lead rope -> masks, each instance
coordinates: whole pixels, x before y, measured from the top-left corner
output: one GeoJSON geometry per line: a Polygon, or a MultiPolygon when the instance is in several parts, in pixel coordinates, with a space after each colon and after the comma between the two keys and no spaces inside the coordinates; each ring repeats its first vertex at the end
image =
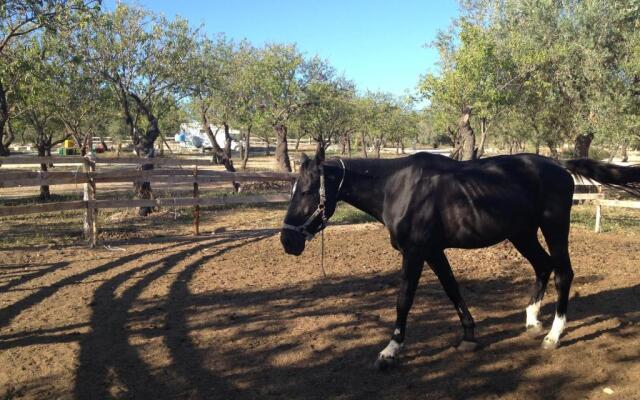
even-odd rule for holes
{"type": "Polygon", "coordinates": [[[324,266],[324,228],[321,232],[321,267],[323,275],[324,278],[328,277],[327,276],[324,266]]]}
{"type": "MultiPolygon", "coordinates": [[[[324,177],[324,170],[321,166],[320,185],[320,202],[322,207],[322,211],[321,216],[322,222],[326,227],[325,205],[326,197],[324,177]]],[[[324,266],[324,228],[321,231],[321,258],[320,256],[321,264],[321,268],[324,278],[328,277],[327,276],[324,266]]]]}

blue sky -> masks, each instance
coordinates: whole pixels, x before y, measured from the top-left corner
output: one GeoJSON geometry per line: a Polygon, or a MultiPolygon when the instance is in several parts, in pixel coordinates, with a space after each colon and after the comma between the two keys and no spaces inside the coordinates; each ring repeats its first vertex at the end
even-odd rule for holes
{"type": "MultiPolygon", "coordinates": [[[[308,55],[317,55],[330,61],[337,69],[355,82],[360,90],[383,90],[399,95],[406,90],[414,90],[421,74],[430,71],[436,71],[437,52],[431,48],[425,48],[424,44],[432,41],[439,29],[445,29],[459,12],[456,0],[442,0],[438,1],[418,0],[385,1],[381,0],[328,0],[320,1],[268,0],[184,1],[168,0],[138,0],[134,3],[170,17],[178,14],[186,18],[194,25],[204,24],[207,31],[212,34],[222,32],[232,39],[247,39],[257,46],[269,42],[297,43],[300,49],[308,55]]],[[[114,8],[115,0],[108,0],[103,3],[109,9],[114,8]]]]}

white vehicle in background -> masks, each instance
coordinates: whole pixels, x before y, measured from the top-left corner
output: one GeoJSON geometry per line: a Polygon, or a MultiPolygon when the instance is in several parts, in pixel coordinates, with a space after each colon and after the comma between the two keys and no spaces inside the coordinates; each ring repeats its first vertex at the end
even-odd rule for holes
{"type": "MultiPolygon", "coordinates": [[[[180,125],[180,133],[175,135],[175,140],[182,147],[189,148],[187,147],[209,150],[213,148],[212,144],[209,138],[201,124],[196,122],[192,122],[190,123],[184,123],[180,125]]],[[[217,143],[223,149],[225,145],[225,139],[224,128],[210,125],[210,127],[215,136],[214,136],[217,143]]],[[[230,135],[232,139],[231,144],[231,150],[235,151],[239,150],[242,143],[240,139],[240,132],[234,129],[230,129],[230,135]]]]}

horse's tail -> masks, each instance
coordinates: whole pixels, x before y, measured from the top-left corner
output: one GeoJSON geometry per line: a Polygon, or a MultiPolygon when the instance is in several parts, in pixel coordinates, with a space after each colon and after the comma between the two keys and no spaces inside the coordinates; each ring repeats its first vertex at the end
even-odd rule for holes
{"type": "Polygon", "coordinates": [[[617,188],[625,191],[635,196],[640,197],[640,166],[623,166],[587,159],[577,159],[573,160],[565,160],[561,161],[562,166],[573,174],[596,181],[606,186],[617,188]]]}

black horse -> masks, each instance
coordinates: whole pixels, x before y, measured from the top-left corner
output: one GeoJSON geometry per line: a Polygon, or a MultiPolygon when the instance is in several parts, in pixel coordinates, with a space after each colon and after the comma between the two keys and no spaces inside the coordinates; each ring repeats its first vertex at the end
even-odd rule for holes
{"type": "Polygon", "coordinates": [[[463,338],[457,348],[462,351],[474,351],[478,346],[474,333],[474,321],[466,306],[444,252],[445,248],[477,248],[486,247],[508,239],[533,266],[536,278],[529,304],[526,310],[526,329],[538,332],[543,328],[537,314],[550,276],[553,270],[558,297],[555,319],[542,344],[545,349],[556,348],[565,326],[569,293],[573,275],[568,249],[568,240],[574,183],[572,173],[638,194],[640,168],[616,166],[586,159],[561,161],[530,154],[494,157],[473,161],[459,162],[443,156],[425,153],[389,160],[357,159],[324,161],[323,153],[318,153],[313,160],[304,155],[281,233],[281,243],[288,254],[300,255],[305,247],[305,241],[321,230],[334,212],[337,202],[342,200],[369,214],[385,225],[389,229],[391,245],[402,253],[402,279],[397,301],[397,317],[390,343],[380,353],[376,362],[377,368],[384,368],[396,359],[403,345],[407,318],[425,261],[438,278],[460,317],[463,329],[463,338]],[[536,236],[539,227],[548,246],[549,254],[540,244],[536,236]]]}

